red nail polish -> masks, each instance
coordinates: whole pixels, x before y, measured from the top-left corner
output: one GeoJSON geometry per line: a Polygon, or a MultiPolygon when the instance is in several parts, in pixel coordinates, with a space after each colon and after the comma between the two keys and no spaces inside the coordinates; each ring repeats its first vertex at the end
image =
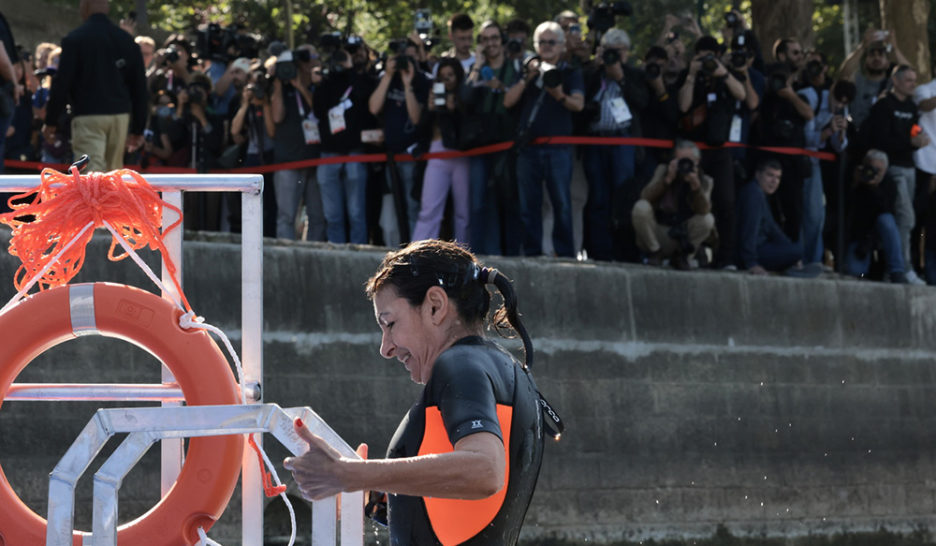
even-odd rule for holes
{"type": "Polygon", "coordinates": [[[296,418],[295,421],[295,425],[300,428],[304,428],[304,424],[301,418],[296,418]]]}

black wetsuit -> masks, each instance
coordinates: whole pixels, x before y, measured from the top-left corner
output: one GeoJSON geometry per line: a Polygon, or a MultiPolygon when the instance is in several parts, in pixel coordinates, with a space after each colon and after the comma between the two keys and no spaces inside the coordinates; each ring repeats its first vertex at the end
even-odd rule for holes
{"type": "Polygon", "coordinates": [[[484,501],[444,500],[402,495],[390,495],[388,501],[391,545],[422,545],[448,543],[499,545],[515,544],[535,487],[541,464],[543,448],[543,420],[536,387],[532,379],[508,352],[493,342],[474,336],[461,339],[439,356],[420,398],[403,419],[391,441],[387,458],[410,457],[425,454],[431,437],[441,435],[448,440],[444,450],[451,451],[458,440],[476,432],[489,432],[501,438],[508,448],[508,483],[502,503],[486,511],[475,504],[484,501]],[[457,514],[458,525],[449,524],[440,513],[457,514]],[[498,421],[498,414],[509,417],[509,439],[502,432],[508,425],[498,421]],[[465,538],[466,528],[475,528],[479,531],[465,538]],[[457,541],[453,527],[464,527],[457,541]]]}

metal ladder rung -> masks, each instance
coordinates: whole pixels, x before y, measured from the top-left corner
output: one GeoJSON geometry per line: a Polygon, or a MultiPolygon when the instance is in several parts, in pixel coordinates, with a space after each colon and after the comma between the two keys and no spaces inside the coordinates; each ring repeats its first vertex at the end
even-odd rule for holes
{"type": "Polygon", "coordinates": [[[141,401],[164,402],[180,402],[184,400],[181,388],[176,383],[162,384],[123,384],[101,383],[73,384],[69,383],[12,383],[3,401],[15,400],[20,401],[141,401]]]}

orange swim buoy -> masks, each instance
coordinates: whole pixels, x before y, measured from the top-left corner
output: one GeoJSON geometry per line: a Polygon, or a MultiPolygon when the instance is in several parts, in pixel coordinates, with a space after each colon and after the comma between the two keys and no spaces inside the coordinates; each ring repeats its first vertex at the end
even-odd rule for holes
{"type": "MultiPolygon", "coordinates": [[[[0,331],[4,331],[4,342],[0,344],[0,407],[12,382],[26,365],[45,350],[80,335],[96,334],[123,339],[143,348],[161,360],[174,375],[189,406],[240,404],[238,387],[227,361],[210,336],[203,330],[186,330],[179,327],[180,310],[168,301],[146,291],[109,282],[58,287],[37,293],[0,315],[0,331]]],[[[118,528],[118,544],[143,545],[173,545],[198,543],[198,527],[208,530],[220,516],[229,501],[238,479],[244,446],[243,435],[192,438],[178,480],[166,495],[145,515],[118,528]]],[[[25,505],[12,488],[0,467],[0,546],[20,546],[46,543],[46,521],[25,505]]],[[[73,545],[81,546],[83,533],[73,532],[73,545]]]]}

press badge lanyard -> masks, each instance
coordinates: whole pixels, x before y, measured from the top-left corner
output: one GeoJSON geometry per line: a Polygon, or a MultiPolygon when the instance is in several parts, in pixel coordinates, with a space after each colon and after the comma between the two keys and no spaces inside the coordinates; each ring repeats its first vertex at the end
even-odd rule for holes
{"type": "Polygon", "coordinates": [[[339,100],[338,104],[330,109],[328,113],[329,127],[332,134],[338,133],[346,129],[346,124],[344,115],[347,110],[351,108],[352,102],[348,99],[352,90],[352,86],[349,86],[339,100]]]}
{"type": "Polygon", "coordinates": [[[314,114],[310,111],[307,117],[302,101],[301,94],[298,90],[294,88],[298,111],[302,120],[302,128],[306,144],[318,144],[320,141],[320,136],[318,124],[318,120],[314,118],[314,114]]]}

